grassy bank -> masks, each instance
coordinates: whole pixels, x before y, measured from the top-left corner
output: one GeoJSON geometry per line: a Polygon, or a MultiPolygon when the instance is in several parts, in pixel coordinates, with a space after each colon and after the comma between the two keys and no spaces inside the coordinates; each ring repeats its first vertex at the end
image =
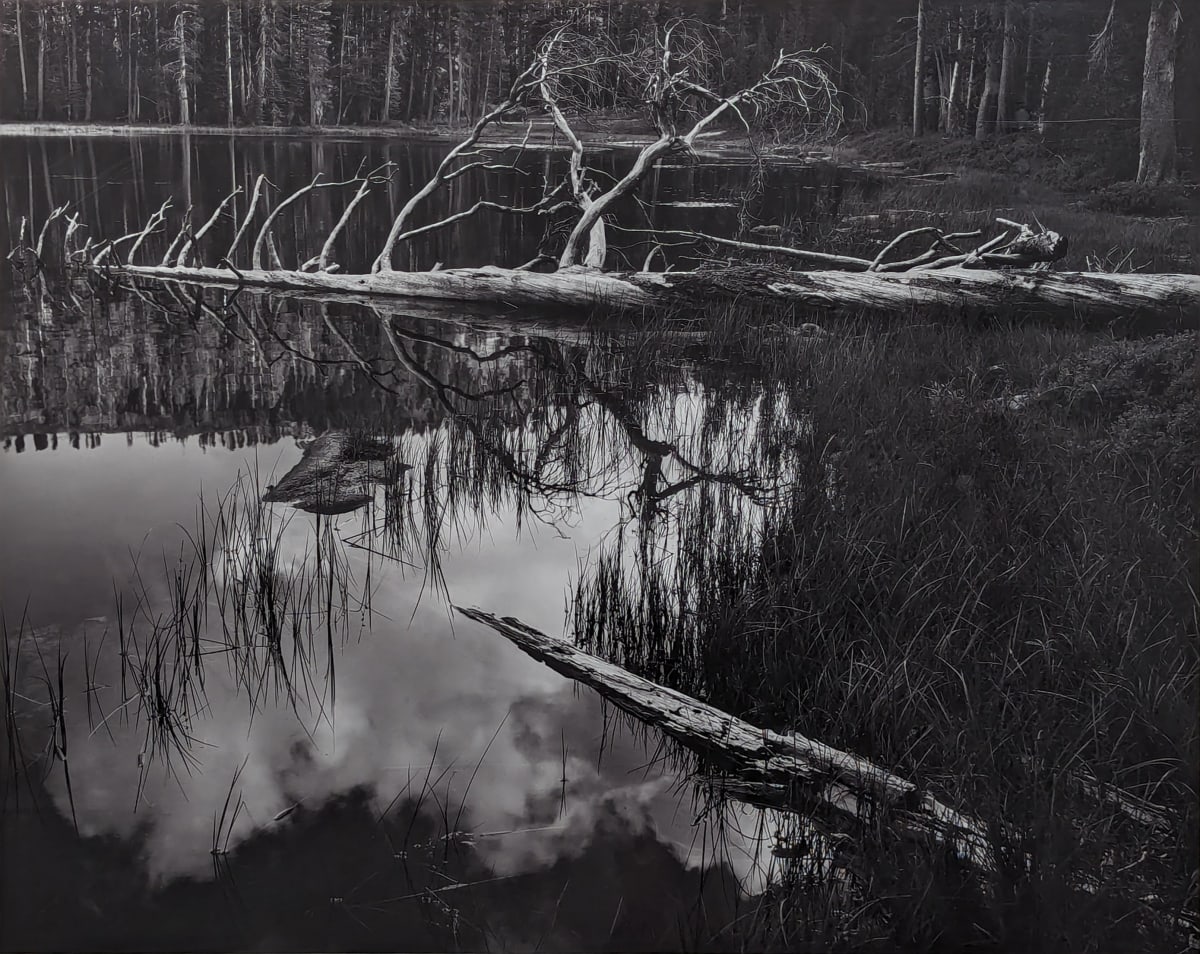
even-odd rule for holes
{"type": "Polygon", "coordinates": [[[885,129],[852,135],[843,140],[838,149],[849,156],[865,160],[901,162],[912,173],[957,172],[965,170],[987,170],[1001,175],[1012,176],[1070,193],[1095,196],[1100,204],[1114,210],[1151,214],[1180,213],[1196,209],[1193,170],[1187,155],[1180,155],[1181,181],[1157,186],[1139,186],[1131,181],[1136,170],[1136,148],[1105,148],[1106,139],[1094,132],[1076,141],[1052,141],[1031,131],[1001,134],[980,142],[969,135],[955,136],[932,134],[914,139],[906,130],[885,129]]]}
{"type": "Polygon", "coordinates": [[[1196,522],[1200,403],[1193,383],[1198,344],[1193,333],[1119,342],[1079,331],[1000,321],[910,321],[881,334],[876,324],[850,322],[821,342],[773,335],[766,316],[729,312],[713,317],[713,353],[751,365],[807,412],[789,436],[800,472],[783,506],[761,518],[697,507],[679,513],[677,557],[635,565],[610,550],[578,586],[573,617],[577,638],[609,657],[762,726],[801,733],[873,759],[988,822],[1000,871],[986,888],[965,877],[953,861],[880,839],[866,877],[843,900],[836,918],[813,885],[782,883],[742,926],[750,947],[893,950],[1176,950],[1180,939],[1147,917],[1139,898],[1153,896],[1166,908],[1195,910],[1198,825],[1196,522]],[[1087,780],[1148,799],[1169,813],[1170,831],[1155,831],[1133,821],[1087,780]],[[723,335],[735,324],[752,344],[731,358],[723,335]]]}

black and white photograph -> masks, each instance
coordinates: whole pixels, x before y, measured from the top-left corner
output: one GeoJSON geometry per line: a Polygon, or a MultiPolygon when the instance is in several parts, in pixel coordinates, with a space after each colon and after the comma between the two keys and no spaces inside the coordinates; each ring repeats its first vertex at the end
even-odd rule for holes
{"type": "Polygon", "coordinates": [[[0,952],[764,952],[768,954],[1187,954],[1200,946],[1200,1],[1153,0],[0,0],[0,952]]]}

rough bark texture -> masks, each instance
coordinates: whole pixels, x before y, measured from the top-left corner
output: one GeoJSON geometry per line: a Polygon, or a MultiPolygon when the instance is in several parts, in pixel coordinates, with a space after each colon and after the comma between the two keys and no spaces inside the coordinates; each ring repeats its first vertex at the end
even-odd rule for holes
{"type": "MultiPolygon", "coordinates": [[[[482,610],[456,607],[457,612],[499,633],[532,657],[565,676],[590,687],[620,709],[695,751],[724,773],[717,786],[736,799],[769,808],[806,812],[813,822],[829,830],[893,835],[925,845],[940,844],[952,850],[960,861],[986,877],[997,873],[991,830],[983,822],[942,803],[919,786],[867,760],[797,734],[783,734],[755,727],[699,700],[653,682],[510,617],[501,618],[482,610]]],[[[1197,917],[1189,910],[1171,909],[1154,896],[1141,898],[1151,917],[1192,938],[1197,932],[1197,917]]],[[[1161,812],[1119,792],[1115,807],[1141,823],[1155,826],[1164,822],[1161,812]]],[[[1094,895],[1104,887],[1099,880],[1085,878],[1076,885],[1081,892],[1094,895]]],[[[1096,796],[1112,802],[1112,794],[1097,788],[1096,796]]],[[[1095,779],[1085,778],[1079,782],[1095,789],[1095,779]]]]}
{"type": "Polygon", "coordinates": [[[979,103],[975,131],[976,139],[983,140],[989,137],[996,130],[997,112],[1002,62],[1003,37],[996,24],[997,19],[993,11],[992,24],[992,33],[987,40],[984,84],[979,103]]]}
{"type": "Polygon", "coordinates": [[[1137,179],[1139,183],[1156,184],[1174,179],[1176,175],[1175,87],[1174,79],[1178,32],[1181,20],[1180,3],[1176,0],[1151,0],[1144,67],[1141,107],[1139,165],[1137,179]]]}
{"type": "Polygon", "coordinates": [[[372,484],[394,482],[409,466],[395,461],[395,449],[390,443],[363,438],[355,438],[345,432],[329,431],[319,436],[306,447],[302,458],[277,484],[271,485],[262,499],[267,502],[285,502],[310,513],[333,514],[345,513],[367,505],[373,498],[372,484]]]}
{"type": "Polygon", "coordinates": [[[796,734],[783,735],[751,725],[687,695],[659,685],[511,618],[500,618],[480,610],[456,607],[459,613],[500,633],[531,656],[558,672],[591,687],[622,710],[655,727],[721,767],[739,781],[764,785],[768,791],[786,789],[789,806],[801,805],[843,817],[849,824],[859,824],[887,811],[892,828],[912,837],[955,844],[963,861],[987,871],[992,864],[985,827],[923,792],[913,783],[859,757],[796,734]]]}
{"type": "Polygon", "coordinates": [[[996,117],[997,129],[1001,131],[1007,130],[1012,116],[1013,70],[1013,52],[1015,43],[1013,18],[1013,5],[1011,0],[1006,0],[1004,7],[1003,32],[1000,74],[997,92],[996,117]]]}
{"type": "Polygon", "coordinates": [[[803,307],[866,308],[905,313],[916,307],[938,306],[979,310],[1019,308],[1035,313],[1072,312],[1098,317],[1139,314],[1173,318],[1200,314],[1200,275],[1124,273],[1071,273],[950,268],[910,272],[787,271],[749,267],[695,272],[647,273],[601,273],[593,269],[571,268],[548,274],[492,267],[347,275],[280,270],[250,270],[235,272],[225,268],[130,266],[115,271],[134,277],[192,282],[221,286],[500,303],[518,305],[608,306],[621,310],[641,311],[647,308],[711,302],[715,296],[754,296],[803,307]]]}
{"type": "Polygon", "coordinates": [[[914,67],[913,102],[912,133],[913,137],[920,137],[924,131],[922,98],[924,93],[925,49],[925,13],[924,0],[919,0],[917,13],[915,62],[914,67]]]}

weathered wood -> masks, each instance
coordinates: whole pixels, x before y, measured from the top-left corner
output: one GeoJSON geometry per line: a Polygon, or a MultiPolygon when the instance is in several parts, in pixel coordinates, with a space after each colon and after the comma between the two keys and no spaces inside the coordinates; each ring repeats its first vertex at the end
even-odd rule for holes
{"type": "MultiPolygon", "coordinates": [[[[727,776],[717,780],[717,789],[740,801],[771,809],[808,812],[813,821],[828,829],[861,832],[866,825],[926,844],[942,845],[985,878],[997,872],[987,824],[946,805],[911,782],[867,760],[797,734],[782,734],[756,727],[685,694],[660,685],[518,621],[476,609],[455,606],[457,612],[498,632],[534,659],[587,686],[642,723],[653,726],[724,770],[727,776]]],[[[1087,775],[1078,781],[1127,816],[1157,830],[1169,825],[1160,808],[1115,789],[1107,792],[1087,775]]],[[[1193,911],[1176,908],[1154,895],[1138,898],[1150,918],[1188,937],[1193,944],[1200,931],[1200,920],[1193,911]]],[[[1085,875],[1076,885],[1080,891],[1093,895],[1107,889],[1099,879],[1085,875]]]]}
{"type": "Polygon", "coordinates": [[[111,271],[148,279],[173,280],[219,286],[500,303],[518,305],[607,306],[627,312],[710,300],[721,295],[755,296],[801,307],[868,309],[905,313],[920,307],[958,308],[978,311],[1017,308],[1037,313],[1073,312],[1096,317],[1139,314],[1172,318],[1200,315],[1200,274],[1092,273],[954,268],[909,272],[779,271],[730,269],[663,273],[599,272],[593,269],[569,268],[547,273],[493,267],[449,269],[426,272],[384,272],[350,275],[282,270],[245,270],[203,267],[128,266],[111,271]]]}
{"type": "Polygon", "coordinates": [[[262,499],[267,502],[285,502],[310,513],[342,514],[365,506],[372,498],[370,484],[392,482],[409,466],[395,461],[395,449],[390,443],[354,436],[342,431],[327,431],[308,444],[301,460],[276,484],[270,486],[262,499]]]}
{"type": "MultiPolygon", "coordinates": [[[[764,793],[786,793],[790,806],[807,805],[854,825],[886,814],[890,828],[900,834],[952,846],[963,862],[989,872],[993,864],[986,826],[935,799],[910,782],[865,759],[796,734],[785,735],[753,726],[687,695],[659,685],[509,617],[501,618],[477,609],[456,607],[459,613],[500,633],[533,657],[558,672],[591,687],[622,710],[651,725],[712,761],[742,782],[760,784],[764,793]]],[[[764,797],[767,803],[782,807],[775,797],[764,797]]]]}

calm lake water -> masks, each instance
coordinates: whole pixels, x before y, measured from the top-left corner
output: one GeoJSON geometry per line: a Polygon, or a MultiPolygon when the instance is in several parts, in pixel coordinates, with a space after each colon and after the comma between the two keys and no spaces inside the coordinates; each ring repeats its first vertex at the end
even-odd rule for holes
{"type": "MultiPolygon", "coordinates": [[[[661,563],[679,547],[680,514],[709,506],[756,521],[790,466],[776,425],[794,412],[771,386],[678,358],[641,369],[622,337],[584,328],[572,316],[446,306],[369,306],[143,286],[112,296],[86,286],[23,288],[6,270],[0,289],[0,599],[6,635],[1,946],[5,949],[652,949],[710,947],[771,873],[771,819],[739,803],[708,800],[675,751],[493,633],[452,613],[452,603],[512,616],[555,635],[570,631],[571,596],[602,553],[661,563]],[[386,435],[410,469],[352,513],[323,517],[258,499],[302,458],[302,442],[332,428],[386,435]],[[268,553],[276,640],[260,616],[230,623],[247,606],[268,553]]],[[[261,170],[285,193],[322,171],[335,180],[390,160],[394,176],[349,228],[334,257],[348,271],[367,265],[399,204],[434,169],[443,145],[170,137],[159,139],[0,139],[5,254],[23,216],[38,224],[62,201],[115,235],[135,230],[170,195],[202,222],[234,183],[248,191],[261,170]]],[[[712,162],[662,169],[622,221],[649,214],[658,225],[728,230],[739,208],[673,204],[702,199],[723,203],[751,179],[748,165],[712,162]]],[[[407,266],[517,264],[538,253],[546,222],[497,214],[436,232],[405,251],[407,266]]],[[[541,151],[515,171],[466,177],[432,203],[430,216],[465,209],[480,191],[521,205],[538,199],[563,157],[541,151]]],[[[776,219],[835,207],[841,185],[830,170],[774,169],[753,199],[755,214],[776,219]]],[[[331,188],[295,208],[276,232],[287,263],[313,256],[348,196],[331,188]]],[[[646,254],[636,234],[613,241],[638,266],[646,254]]],[[[612,153],[600,167],[616,173],[630,157],[612,153]]]]}

